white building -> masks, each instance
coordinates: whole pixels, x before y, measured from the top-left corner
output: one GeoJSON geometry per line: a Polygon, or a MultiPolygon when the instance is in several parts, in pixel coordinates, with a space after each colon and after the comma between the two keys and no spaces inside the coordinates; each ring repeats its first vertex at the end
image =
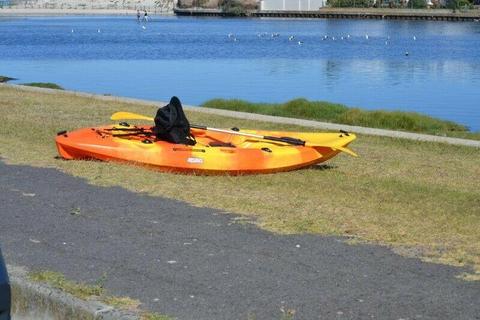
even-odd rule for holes
{"type": "Polygon", "coordinates": [[[260,9],[266,11],[316,11],[325,6],[326,4],[326,0],[260,0],[260,9]]]}

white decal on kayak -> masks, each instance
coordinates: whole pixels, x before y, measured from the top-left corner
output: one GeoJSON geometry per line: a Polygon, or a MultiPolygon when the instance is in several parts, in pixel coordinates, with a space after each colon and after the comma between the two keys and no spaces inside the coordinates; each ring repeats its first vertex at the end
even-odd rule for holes
{"type": "Polygon", "coordinates": [[[191,157],[190,156],[187,160],[188,163],[195,164],[203,164],[203,159],[201,158],[191,157]]]}

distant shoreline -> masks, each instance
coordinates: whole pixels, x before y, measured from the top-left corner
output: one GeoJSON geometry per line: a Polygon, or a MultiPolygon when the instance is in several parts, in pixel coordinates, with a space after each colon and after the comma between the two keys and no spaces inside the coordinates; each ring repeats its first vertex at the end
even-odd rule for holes
{"type": "MultiPolygon", "coordinates": [[[[300,11],[296,10],[282,11],[268,11],[264,10],[252,11],[247,11],[238,16],[257,18],[276,18],[333,19],[357,19],[400,20],[420,20],[443,21],[480,21],[480,10],[476,9],[467,11],[455,11],[448,9],[401,9],[379,8],[332,8],[326,7],[315,11],[300,11]]],[[[219,9],[185,8],[177,8],[172,9],[177,16],[219,16],[226,17],[233,16],[233,14],[219,9]]]]}
{"type": "MultiPolygon", "coordinates": [[[[304,18],[308,19],[315,18],[358,19],[379,19],[408,20],[425,20],[448,21],[480,21],[480,10],[473,10],[465,12],[455,12],[445,9],[428,9],[424,10],[418,9],[387,9],[365,8],[323,8],[318,11],[258,11],[250,12],[245,16],[260,18],[304,18]]],[[[21,8],[0,8],[0,17],[44,16],[99,16],[103,15],[118,16],[136,16],[138,10],[134,9],[90,9],[86,8],[68,9],[21,8]]],[[[169,10],[151,7],[153,8],[146,8],[150,16],[229,16],[229,14],[216,9],[199,9],[195,8],[185,9],[176,8],[169,10]]]]}
{"type": "MultiPolygon", "coordinates": [[[[43,9],[23,8],[13,9],[5,8],[0,10],[0,17],[10,17],[33,16],[75,16],[104,15],[125,16],[129,16],[136,17],[137,10],[129,9],[43,9]]],[[[149,15],[161,15],[166,16],[174,15],[173,11],[149,10],[147,9],[149,15]]]]}

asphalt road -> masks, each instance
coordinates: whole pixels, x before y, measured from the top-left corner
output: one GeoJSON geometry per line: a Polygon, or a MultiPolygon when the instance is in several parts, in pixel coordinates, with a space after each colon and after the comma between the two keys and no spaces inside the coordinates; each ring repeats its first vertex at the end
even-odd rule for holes
{"type": "Polygon", "coordinates": [[[194,207],[182,202],[132,193],[120,188],[103,188],[89,185],[83,180],[49,169],[6,165],[0,162],[0,241],[7,263],[27,267],[32,270],[47,269],[64,273],[70,279],[91,282],[103,279],[106,288],[113,294],[140,299],[144,308],[182,319],[282,319],[282,310],[295,310],[295,319],[480,319],[480,283],[463,281],[455,278],[461,269],[401,257],[382,247],[366,245],[347,245],[339,238],[308,235],[292,236],[273,235],[252,225],[235,222],[235,216],[211,209],[194,207]]]}

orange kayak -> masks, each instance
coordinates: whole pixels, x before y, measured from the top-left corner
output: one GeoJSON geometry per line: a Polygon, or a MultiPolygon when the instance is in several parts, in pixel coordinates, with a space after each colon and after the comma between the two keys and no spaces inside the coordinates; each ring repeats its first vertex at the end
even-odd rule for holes
{"type": "Polygon", "coordinates": [[[55,139],[59,155],[65,159],[94,159],[106,161],[118,161],[135,163],[167,171],[209,174],[248,174],[269,173],[292,170],[324,162],[343,151],[351,154],[355,154],[346,147],[356,138],[354,134],[342,133],[319,133],[285,132],[250,130],[241,130],[241,133],[253,134],[301,139],[309,142],[308,146],[291,145],[283,142],[262,140],[233,134],[214,132],[192,128],[191,132],[197,142],[195,146],[180,145],[156,139],[150,126],[109,125],[100,127],[79,129],[71,132],[60,132],[55,139]]]}

